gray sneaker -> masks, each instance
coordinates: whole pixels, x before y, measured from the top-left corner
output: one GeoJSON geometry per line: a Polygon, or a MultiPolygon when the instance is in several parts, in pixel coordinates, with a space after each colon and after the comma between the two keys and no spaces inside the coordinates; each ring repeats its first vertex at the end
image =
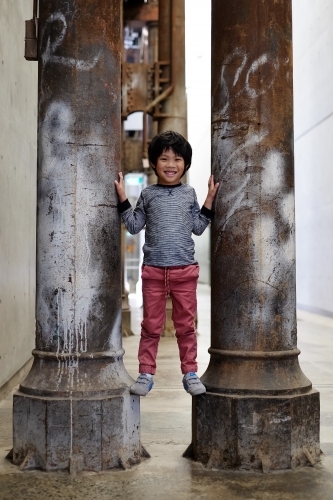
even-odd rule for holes
{"type": "Polygon", "coordinates": [[[140,374],[138,378],[135,383],[130,388],[130,393],[136,395],[142,396],[146,396],[148,392],[152,389],[153,385],[154,385],[153,378],[148,377],[146,374],[140,374]]]}
{"type": "Polygon", "coordinates": [[[190,372],[186,374],[185,374],[183,378],[183,384],[184,388],[190,395],[194,396],[205,393],[206,392],[206,388],[205,387],[200,380],[200,378],[194,372],[190,372]]]}

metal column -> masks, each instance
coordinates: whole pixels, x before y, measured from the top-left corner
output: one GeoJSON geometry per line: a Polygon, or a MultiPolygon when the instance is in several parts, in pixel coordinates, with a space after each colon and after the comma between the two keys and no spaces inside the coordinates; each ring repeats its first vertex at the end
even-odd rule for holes
{"type": "Polygon", "coordinates": [[[87,470],[99,471],[115,467],[125,468],[140,461],[139,422],[139,398],[130,395],[128,387],[133,381],[124,368],[121,329],[121,279],[120,226],[114,180],[120,167],[121,127],[121,86],[121,21],[119,0],[79,1],[40,0],[39,62],[37,266],[36,329],[36,344],[33,367],[14,397],[14,435],[13,462],[24,468],[87,470]]]}
{"type": "Polygon", "coordinates": [[[185,4],[184,0],[159,0],[159,61],[171,61],[171,80],[174,86],[172,94],[165,100],[164,106],[164,110],[169,116],[159,120],[159,133],[168,130],[173,130],[187,137],[187,106],[185,86],[185,4]]]}
{"type": "Polygon", "coordinates": [[[192,456],[210,467],[260,470],[266,472],[319,461],[319,396],[299,367],[296,331],[295,256],[292,63],[292,31],[291,0],[212,0],[212,172],[221,185],[217,196],[212,234],[212,331],[209,367],[202,378],[208,393],[193,399],[193,427],[192,456]]]}

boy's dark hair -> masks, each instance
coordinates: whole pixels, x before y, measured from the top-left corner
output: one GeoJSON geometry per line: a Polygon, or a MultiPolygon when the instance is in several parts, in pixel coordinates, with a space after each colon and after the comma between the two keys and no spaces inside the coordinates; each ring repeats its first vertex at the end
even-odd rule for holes
{"type": "Polygon", "coordinates": [[[184,173],[190,168],[191,164],[192,154],[192,150],[191,146],[187,140],[180,134],[176,132],[172,131],[165,131],[154,136],[149,145],[148,150],[148,157],[153,169],[155,170],[158,158],[162,155],[163,151],[171,149],[174,153],[180,156],[184,159],[185,164],[185,168],[184,173]]]}

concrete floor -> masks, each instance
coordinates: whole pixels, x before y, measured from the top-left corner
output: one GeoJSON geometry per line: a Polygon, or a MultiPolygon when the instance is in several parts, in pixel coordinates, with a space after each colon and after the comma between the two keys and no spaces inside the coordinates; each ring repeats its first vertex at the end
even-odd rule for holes
{"type": "MultiPolygon", "coordinates": [[[[152,499],[165,500],[199,499],[250,500],[333,500],[333,319],[327,318],[298,310],[299,328],[299,346],[302,352],[300,359],[303,370],[321,393],[321,447],[324,453],[321,464],[315,467],[306,467],[291,471],[266,475],[241,472],[208,471],[199,464],[181,457],[191,439],[191,397],[182,389],[177,349],[175,339],[162,338],[158,358],[158,370],[153,391],[145,398],[141,398],[142,422],[142,442],[152,457],[129,471],[113,471],[102,473],[87,473],[74,477],[64,473],[44,473],[40,471],[21,472],[4,458],[12,445],[11,422],[11,395],[0,403],[0,500],[59,499],[105,499],[148,500],[152,499]]],[[[203,372],[208,363],[209,331],[209,286],[200,285],[198,297],[199,365],[199,373],[203,372]]],[[[130,374],[136,379],[137,373],[137,349],[139,338],[140,309],[136,307],[133,299],[132,324],[135,336],[124,339],[125,364],[130,374]]]]}

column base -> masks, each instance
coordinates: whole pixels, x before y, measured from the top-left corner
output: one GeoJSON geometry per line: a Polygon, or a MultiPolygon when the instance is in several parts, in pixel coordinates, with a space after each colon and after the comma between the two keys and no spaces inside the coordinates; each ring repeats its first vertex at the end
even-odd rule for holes
{"type": "Polygon", "coordinates": [[[27,395],[18,391],[14,396],[14,406],[13,417],[14,437],[12,461],[22,469],[39,469],[50,471],[66,469],[73,473],[84,471],[101,471],[113,468],[120,468],[125,469],[141,461],[141,456],[148,456],[140,444],[140,404],[139,397],[125,393],[113,396],[82,398],[53,398],[27,395]]]}
{"type": "Polygon", "coordinates": [[[193,398],[192,437],[192,443],[183,456],[202,462],[207,468],[261,471],[265,473],[272,471],[291,469],[295,467],[309,464],[313,465],[320,460],[320,449],[319,432],[320,412],[319,391],[311,390],[306,394],[275,396],[220,394],[209,392],[193,398]]]}
{"type": "Polygon", "coordinates": [[[129,309],[125,310],[124,308],[122,311],[122,336],[125,337],[133,336],[134,334],[131,328],[131,310],[129,309]]]}
{"type": "Polygon", "coordinates": [[[170,297],[167,298],[166,309],[166,319],[162,332],[162,337],[174,337],[176,332],[172,319],[172,302],[170,298],[170,297]]]}
{"type": "Polygon", "coordinates": [[[130,395],[129,388],[133,381],[125,369],[123,362],[124,349],[117,351],[76,353],[76,354],[48,352],[33,350],[34,362],[31,370],[14,396],[13,405],[13,446],[12,461],[22,469],[40,469],[48,471],[67,469],[72,473],[83,471],[101,471],[113,468],[127,468],[140,462],[143,451],[140,442],[140,401],[139,396],[130,395]]]}
{"type": "MultiPolygon", "coordinates": [[[[176,332],[172,318],[172,302],[170,298],[167,299],[166,310],[166,320],[164,326],[163,325],[162,337],[175,337],[176,332]]],[[[196,313],[194,320],[195,324],[195,328],[197,329],[198,320],[198,316],[196,313]]]]}
{"type": "Polygon", "coordinates": [[[131,328],[131,310],[129,304],[128,297],[128,293],[124,293],[122,296],[122,336],[124,337],[128,337],[134,335],[134,334],[131,328]]]}

